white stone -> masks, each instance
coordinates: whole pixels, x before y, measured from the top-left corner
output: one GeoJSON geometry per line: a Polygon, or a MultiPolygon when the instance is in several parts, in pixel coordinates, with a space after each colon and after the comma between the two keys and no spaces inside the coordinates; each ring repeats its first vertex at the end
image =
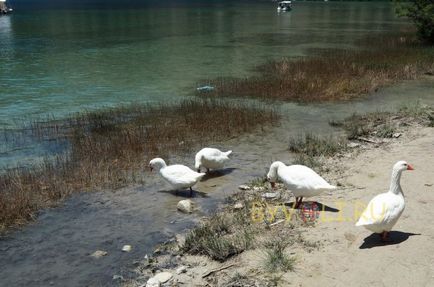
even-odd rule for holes
{"type": "Polygon", "coordinates": [[[278,195],[278,193],[266,193],[261,196],[264,198],[269,199],[273,199],[277,197],[278,195]]]}
{"type": "Polygon", "coordinates": [[[391,136],[393,136],[393,138],[398,138],[403,134],[399,133],[395,133],[391,136]]]}
{"type": "Polygon", "coordinates": [[[360,144],[358,143],[350,142],[347,146],[350,148],[355,148],[360,146],[360,144]]]}
{"type": "Polygon", "coordinates": [[[89,256],[96,258],[100,258],[107,255],[108,253],[106,251],[98,250],[96,251],[92,254],[89,256]]]}
{"type": "Polygon", "coordinates": [[[238,188],[241,190],[250,190],[251,188],[249,186],[245,185],[240,185],[238,188]]]}
{"type": "Polygon", "coordinates": [[[235,204],[234,207],[235,210],[243,209],[244,208],[244,204],[240,202],[239,202],[235,204]]]}
{"type": "Polygon", "coordinates": [[[154,277],[153,277],[149,279],[146,284],[146,287],[160,287],[160,281],[154,277]]]}
{"type": "Polygon", "coordinates": [[[178,202],[177,207],[178,210],[184,213],[192,213],[193,209],[193,202],[191,200],[187,199],[188,200],[182,200],[178,202]]]}
{"type": "Polygon", "coordinates": [[[173,275],[169,272],[161,272],[157,274],[153,277],[153,278],[157,279],[160,283],[164,283],[168,281],[172,278],[173,275]]]}
{"type": "Polygon", "coordinates": [[[122,251],[125,252],[130,252],[132,250],[132,246],[130,245],[125,245],[122,247],[122,251]]]}

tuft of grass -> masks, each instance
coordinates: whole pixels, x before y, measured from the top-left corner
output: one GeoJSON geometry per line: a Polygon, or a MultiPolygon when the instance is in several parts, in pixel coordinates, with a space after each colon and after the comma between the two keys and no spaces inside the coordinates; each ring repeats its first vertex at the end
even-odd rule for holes
{"type": "Polygon", "coordinates": [[[305,134],[296,138],[291,138],[289,142],[289,151],[300,154],[304,154],[305,156],[299,158],[300,161],[311,161],[314,163],[312,157],[319,156],[332,156],[346,149],[346,142],[341,139],[329,137],[322,138],[309,133],[305,134]]]}
{"type": "Polygon", "coordinates": [[[413,79],[425,73],[434,71],[434,52],[431,46],[427,46],[419,42],[410,34],[401,34],[376,37],[359,43],[362,49],[356,50],[316,50],[315,55],[306,58],[284,59],[267,63],[256,68],[257,75],[245,78],[220,78],[205,81],[215,88],[211,91],[204,92],[198,91],[197,95],[205,97],[238,97],[257,98],[265,100],[276,100],[308,102],[347,100],[374,92],[380,87],[397,81],[413,79]]]}
{"type": "Polygon", "coordinates": [[[292,242],[283,238],[276,238],[276,239],[265,244],[266,250],[266,255],[265,268],[270,272],[275,272],[280,271],[285,272],[290,271],[294,271],[295,265],[295,258],[288,256],[285,252],[285,250],[292,242]]]}
{"type": "Polygon", "coordinates": [[[182,251],[192,254],[206,255],[212,259],[222,262],[233,256],[238,254],[251,247],[254,238],[253,233],[247,228],[243,229],[237,228],[240,224],[234,224],[234,220],[240,220],[238,219],[231,218],[227,215],[223,214],[216,214],[206,222],[190,231],[186,237],[185,244],[181,247],[182,251]]]}
{"type": "MultiPolygon", "coordinates": [[[[251,105],[240,103],[229,103],[216,100],[185,100],[178,104],[154,106],[146,105],[132,105],[85,112],[73,115],[64,119],[50,119],[43,121],[34,121],[22,131],[23,137],[31,137],[42,142],[56,142],[65,147],[57,156],[46,156],[41,163],[34,166],[0,171],[0,231],[26,222],[35,218],[38,210],[52,205],[74,192],[108,189],[112,190],[134,183],[142,183],[145,179],[144,168],[149,160],[156,156],[165,157],[169,155],[186,153],[201,145],[234,137],[277,122],[279,117],[276,111],[261,104],[251,105]]],[[[15,137],[5,137],[6,140],[14,141],[15,137]]]]}

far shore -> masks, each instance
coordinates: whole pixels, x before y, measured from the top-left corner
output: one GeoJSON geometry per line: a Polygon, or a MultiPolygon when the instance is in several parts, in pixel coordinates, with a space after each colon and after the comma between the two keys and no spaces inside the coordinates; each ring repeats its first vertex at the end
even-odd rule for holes
{"type": "Polygon", "coordinates": [[[291,204],[294,200],[281,185],[276,191],[261,179],[248,183],[239,190],[218,213],[202,220],[200,225],[188,233],[178,235],[172,240],[160,246],[136,269],[137,279],[123,282],[123,286],[145,286],[148,280],[159,273],[171,279],[160,286],[389,286],[430,286],[434,284],[434,272],[431,267],[433,263],[431,254],[434,250],[434,227],[427,223],[434,214],[430,204],[434,203],[434,184],[431,165],[434,160],[434,129],[431,122],[422,122],[419,117],[432,117],[432,113],[425,114],[416,109],[406,115],[388,114],[387,122],[396,128],[392,136],[383,138],[376,136],[383,126],[371,131],[369,135],[350,140],[350,148],[342,150],[332,157],[316,157],[321,163],[321,174],[332,183],[339,186],[337,191],[316,197],[307,202],[304,210],[293,210],[291,204]],[[392,241],[389,245],[380,242],[378,235],[354,226],[360,211],[373,196],[388,190],[392,164],[399,160],[405,160],[414,165],[416,171],[404,173],[401,183],[406,197],[406,210],[391,234],[392,241]],[[223,228],[227,230],[218,236],[204,234],[206,228],[223,228]],[[233,244],[235,253],[228,253],[227,244],[233,244]],[[309,212],[311,206],[319,206],[318,212],[309,212]],[[201,249],[197,246],[207,247],[213,250],[201,249]],[[191,248],[191,244],[196,245],[197,250],[191,248]],[[277,192],[277,197],[269,195],[277,192]]]}

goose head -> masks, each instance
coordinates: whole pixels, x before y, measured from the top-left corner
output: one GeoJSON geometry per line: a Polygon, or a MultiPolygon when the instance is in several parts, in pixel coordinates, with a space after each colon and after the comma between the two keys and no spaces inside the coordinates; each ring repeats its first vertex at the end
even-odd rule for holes
{"type": "Polygon", "coordinates": [[[166,164],[164,160],[160,158],[154,158],[149,162],[149,166],[151,171],[154,169],[158,170],[158,172],[161,168],[166,167],[166,164]]]}
{"type": "Polygon", "coordinates": [[[269,171],[267,174],[267,181],[269,181],[272,187],[273,189],[275,185],[275,183],[277,180],[277,172],[279,167],[284,165],[282,162],[278,161],[271,163],[271,165],[269,171]]]}
{"type": "Polygon", "coordinates": [[[401,172],[407,170],[414,170],[413,166],[405,161],[398,161],[393,167],[393,171],[396,172],[401,172]]]}
{"type": "Polygon", "coordinates": [[[198,171],[196,172],[200,172],[200,171],[202,164],[202,155],[197,154],[195,160],[195,169],[198,171]]]}

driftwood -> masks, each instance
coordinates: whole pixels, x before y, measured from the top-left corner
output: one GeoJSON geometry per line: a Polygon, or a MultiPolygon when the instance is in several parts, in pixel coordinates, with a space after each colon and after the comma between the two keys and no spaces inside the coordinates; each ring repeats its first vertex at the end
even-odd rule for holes
{"type": "Polygon", "coordinates": [[[202,278],[205,278],[212,274],[216,272],[218,272],[231,267],[235,265],[233,262],[232,264],[230,264],[214,269],[211,270],[202,275],[202,278]]]}

